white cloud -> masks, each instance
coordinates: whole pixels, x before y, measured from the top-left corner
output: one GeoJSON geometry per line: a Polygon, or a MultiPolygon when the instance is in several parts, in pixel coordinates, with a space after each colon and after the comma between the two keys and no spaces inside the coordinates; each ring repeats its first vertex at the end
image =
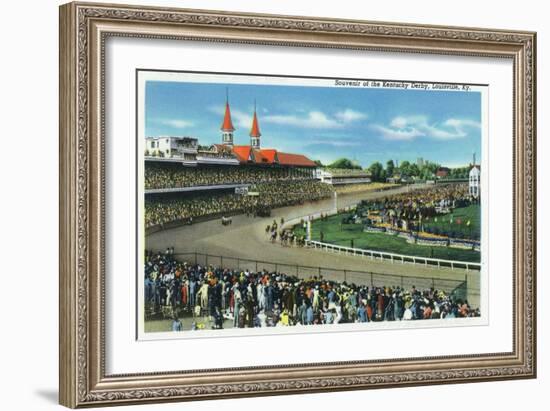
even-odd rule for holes
{"type": "Polygon", "coordinates": [[[395,128],[391,128],[379,125],[373,125],[372,129],[379,132],[383,138],[390,140],[411,140],[415,138],[423,135],[420,131],[414,128],[407,127],[395,128]]]}
{"type": "Polygon", "coordinates": [[[307,141],[307,143],[308,143],[306,147],[308,148],[312,146],[322,145],[336,147],[357,147],[362,146],[365,144],[363,142],[344,140],[340,141],[336,140],[323,140],[317,139],[319,140],[315,140],[307,141]]]}
{"type": "Polygon", "coordinates": [[[426,123],[427,121],[426,117],[418,115],[419,116],[400,116],[393,118],[391,122],[390,121],[390,126],[393,128],[399,129],[406,128],[414,124],[419,124],[426,123]]]}
{"type": "MultiPolygon", "coordinates": [[[[236,127],[245,128],[250,128],[252,124],[253,115],[237,110],[231,110],[232,119],[234,120],[234,123],[236,127]]],[[[261,121],[260,124],[261,126],[261,121]]]]}
{"type": "MultiPolygon", "coordinates": [[[[231,108],[231,117],[233,121],[235,127],[243,128],[247,128],[251,127],[253,115],[252,112],[250,114],[236,109],[231,108]]],[[[220,115],[219,121],[221,125],[225,111],[225,106],[211,106],[207,109],[211,112],[220,115]]]]}
{"type": "Polygon", "coordinates": [[[479,122],[467,119],[457,119],[451,118],[444,121],[444,126],[450,127],[450,128],[454,129],[457,134],[462,134],[467,135],[467,131],[464,129],[472,128],[476,129],[480,129],[481,125],[479,122]]]}
{"type": "Polygon", "coordinates": [[[179,119],[158,119],[157,122],[163,125],[171,127],[180,129],[187,128],[193,126],[193,123],[190,121],[179,119]]]}
{"type": "Polygon", "coordinates": [[[218,114],[221,116],[225,115],[224,114],[225,109],[224,106],[218,105],[213,105],[208,107],[208,111],[212,112],[213,113],[218,114]]]}
{"type": "Polygon", "coordinates": [[[338,112],[333,115],[329,115],[323,112],[315,110],[298,115],[294,114],[278,115],[270,115],[263,118],[265,122],[277,124],[304,128],[323,129],[327,129],[342,128],[351,123],[357,121],[368,118],[366,114],[353,110],[349,108],[338,112]]]}
{"type": "MultiPolygon", "coordinates": [[[[329,129],[342,128],[351,123],[357,121],[368,118],[366,114],[353,110],[348,108],[330,115],[318,110],[305,111],[300,109],[295,110],[292,114],[273,114],[265,108],[261,108],[261,114],[259,114],[259,124],[267,123],[297,127],[301,128],[324,129],[329,129]]],[[[251,127],[253,115],[252,107],[248,113],[231,107],[231,115],[235,126],[241,128],[247,128],[251,127]]],[[[210,106],[208,110],[220,116],[220,122],[224,114],[225,106],[210,106]]]]}
{"type": "Polygon", "coordinates": [[[341,127],[341,124],[336,120],[319,111],[311,111],[304,115],[300,116],[291,114],[287,115],[268,115],[263,118],[264,122],[282,125],[292,126],[306,128],[318,128],[323,129],[330,128],[336,128],[341,127]]]}
{"type": "Polygon", "coordinates": [[[430,123],[426,116],[416,115],[418,116],[399,116],[392,119],[389,126],[377,125],[371,126],[374,130],[380,133],[382,137],[391,140],[411,140],[420,137],[427,137],[435,139],[445,140],[458,139],[468,136],[468,129],[475,128],[480,129],[480,123],[469,119],[460,119],[450,118],[441,123],[430,123]]]}
{"type": "Polygon", "coordinates": [[[368,117],[366,114],[347,108],[346,110],[340,111],[335,114],[335,117],[339,120],[345,123],[347,123],[366,119],[368,117]]]}

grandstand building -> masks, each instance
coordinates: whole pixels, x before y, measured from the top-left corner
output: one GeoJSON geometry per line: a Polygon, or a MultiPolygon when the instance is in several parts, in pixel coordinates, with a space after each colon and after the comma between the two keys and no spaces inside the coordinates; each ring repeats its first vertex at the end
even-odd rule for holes
{"type": "Polygon", "coordinates": [[[250,145],[236,145],[234,137],[235,128],[232,121],[229,101],[226,100],[224,115],[220,128],[221,136],[221,143],[207,146],[200,145],[198,138],[173,136],[163,137],[147,137],[145,145],[145,194],[152,194],[219,189],[236,189],[251,184],[266,182],[296,180],[316,180],[317,165],[305,155],[282,152],[272,148],[261,148],[261,134],[258,116],[255,108],[249,136],[250,145]]]}
{"type": "Polygon", "coordinates": [[[226,108],[222,124],[220,129],[222,134],[222,144],[216,144],[211,147],[212,151],[217,152],[221,152],[228,149],[234,157],[238,160],[241,165],[250,165],[298,168],[301,173],[306,177],[315,178],[315,169],[318,165],[303,154],[285,153],[271,148],[261,149],[261,133],[257,114],[255,106],[250,133],[250,145],[234,145],[233,140],[233,133],[235,129],[232,122],[229,102],[226,100],[226,108]]]}
{"type": "Polygon", "coordinates": [[[198,141],[196,138],[188,137],[160,136],[158,137],[147,137],[145,145],[145,157],[160,158],[169,159],[173,158],[184,161],[195,159],[198,147],[198,141]]]}
{"type": "Polygon", "coordinates": [[[187,166],[197,166],[210,164],[231,165],[249,165],[299,168],[302,175],[312,178],[316,177],[315,170],[317,165],[305,155],[281,152],[273,148],[261,149],[261,135],[257,113],[255,108],[250,134],[250,145],[234,145],[234,133],[235,129],[232,122],[230,106],[228,100],[226,103],[224,117],[220,128],[221,134],[221,144],[214,144],[208,147],[199,146],[198,139],[190,137],[146,137],[145,162],[173,160],[187,166]]]}
{"type": "Polygon", "coordinates": [[[336,169],[326,168],[324,169],[319,169],[317,173],[318,177],[322,182],[336,186],[340,185],[359,184],[371,183],[371,175],[366,171],[358,169],[336,169]]]}
{"type": "Polygon", "coordinates": [[[370,174],[362,170],[332,169],[319,169],[316,163],[303,154],[282,152],[274,148],[263,148],[259,117],[255,106],[247,145],[236,144],[235,135],[236,130],[232,120],[230,102],[226,100],[220,131],[221,142],[202,146],[197,138],[187,136],[149,137],[145,138],[144,160],[145,227],[147,233],[183,224],[189,224],[220,217],[224,218],[241,213],[257,216],[270,216],[272,209],[332,198],[337,186],[371,183],[370,174]]]}

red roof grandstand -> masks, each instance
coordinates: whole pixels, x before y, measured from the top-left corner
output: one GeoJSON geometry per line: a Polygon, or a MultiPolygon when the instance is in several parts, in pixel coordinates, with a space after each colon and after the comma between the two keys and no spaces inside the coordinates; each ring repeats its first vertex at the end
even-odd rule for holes
{"type": "Polygon", "coordinates": [[[270,163],[268,159],[264,157],[263,152],[263,150],[254,149],[254,147],[251,152],[252,157],[253,161],[257,164],[272,164],[274,163],[270,163]]]}
{"type": "Polygon", "coordinates": [[[277,155],[278,154],[276,149],[262,149],[261,151],[262,157],[263,157],[270,163],[274,163],[278,162],[277,155]]]}
{"type": "Polygon", "coordinates": [[[304,155],[298,154],[279,152],[275,149],[263,149],[257,150],[248,145],[244,146],[232,146],[233,152],[239,161],[244,164],[247,163],[261,164],[290,166],[311,167],[316,167],[316,164],[304,155]]]}
{"type": "Polygon", "coordinates": [[[249,146],[234,146],[232,147],[233,153],[241,163],[245,163],[251,160],[251,146],[247,145],[249,146]]]}
{"type": "Polygon", "coordinates": [[[317,167],[316,163],[311,160],[307,157],[303,155],[299,154],[286,153],[278,152],[278,160],[279,164],[284,165],[290,166],[313,167],[317,167]]]}
{"type": "MultiPolygon", "coordinates": [[[[221,144],[223,145],[215,145],[218,150],[221,146],[226,147],[231,150],[233,154],[241,164],[260,164],[305,167],[316,167],[315,163],[305,156],[300,154],[285,153],[279,152],[275,149],[262,149],[254,147],[251,145],[234,145],[236,146],[221,144]]],[[[227,132],[232,132],[235,130],[232,123],[229,103],[226,101],[225,113],[221,130],[227,132]]],[[[256,110],[254,110],[253,120],[250,132],[250,137],[259,139],[261,135],[256,110]]]]}

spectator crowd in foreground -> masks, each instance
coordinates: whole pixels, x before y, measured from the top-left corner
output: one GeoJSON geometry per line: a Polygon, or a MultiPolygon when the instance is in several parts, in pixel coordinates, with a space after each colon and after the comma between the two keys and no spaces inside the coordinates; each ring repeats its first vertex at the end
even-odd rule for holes
{"type": "Polygon", "coordinates": [[[236,270],[225,267],[204,266],[177,261],[171,248],[163,252],[145,252],[144,296],[147,313],[146,320],[168,309],[174,317],[173,330],[202,329],[208,323],[212,328],[221,329],[229,323],[231,327],[240,328],[351,323],[443,319],[480,316],[480,311],[471,307],[466,300],[457,299],[450,293],[432,288],[420,290],[413,286],[409,289],[396,286],[372,287],[328,280],[316,277],[305,279],[279,272],[236,270]],[[186,329],[177,317],[181,315],[193,318],[192,326],[186,329]]]}

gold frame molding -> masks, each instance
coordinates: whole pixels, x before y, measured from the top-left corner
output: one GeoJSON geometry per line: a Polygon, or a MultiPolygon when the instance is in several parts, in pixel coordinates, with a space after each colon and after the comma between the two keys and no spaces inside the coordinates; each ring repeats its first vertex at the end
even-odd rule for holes
{"type": "Polygon", "coordinates": [[[536,33],[528,32],[343,20],[335,20],[301,17],[84,3],[70,3],[60,7],[60,307],[60,403],[70,408],[176,400],[191,400],[434,384],[529,378],[536,376],[536,116],[536,33]],[[514,162],[514,257],[513,352],[480,355],[310,364],[306,367],[297,365],[209,370],[198,372],[148,373],[136,375],[106,375],[104,368],[104,152],[104,41],[111,36],[248,43],[252,44],[338,48],[512,58],[514,66],[514,162]]]}

